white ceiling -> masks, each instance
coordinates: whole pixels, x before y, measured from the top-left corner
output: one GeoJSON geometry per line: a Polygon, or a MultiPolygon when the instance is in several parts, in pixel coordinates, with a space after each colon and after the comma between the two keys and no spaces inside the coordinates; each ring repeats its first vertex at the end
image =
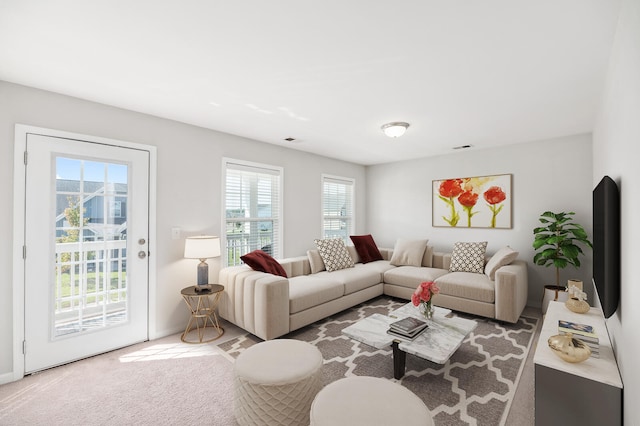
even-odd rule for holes
{"type": "Polygon", "coordinates": [[[470,144],[479,149],[592,131],[617,21],[620,0],[422,0],[400,1],[364,0],[192,0],[188,1],[128,0],[0,0],[0,79],[175,120],[270,143],[368,165],[452,152],[454,146],[470,144]],[[404,137],[392,140],[383,135],[379,126],[390,121],[408,121],[411,125],[404,137]],[[286,137],[297,138],[296,142],[283,142],[286,137]]]}

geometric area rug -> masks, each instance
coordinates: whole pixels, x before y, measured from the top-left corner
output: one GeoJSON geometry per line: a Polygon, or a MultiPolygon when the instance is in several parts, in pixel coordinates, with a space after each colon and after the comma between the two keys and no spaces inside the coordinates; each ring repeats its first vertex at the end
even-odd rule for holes
{"type": "MultiPolygon", "coordinates": [[[[374,313],[387,314],[408,302],[386,296],[381,296],[283,336],[282,338],[302,340],[315,345],[323,355],[323,386],[346,376],[368,376],[385,378],[405,386],[425,402],[438,426],[461,425],[504,425],[537,327],[537,318],[520,317],[515,325],[456,312],[450,314],[475,320],[478,324],[474,331],[469,334],[460,347],[445,364],[438,364],[407,354],[405,375],[399,380],[394,379],[391,347],[379,350],[351,339],[341,333],[342,329],[374,313]]],[[[226,342],[218,346],[232,362],[243,350],[263,340],[250,334],[246,334],[226,342]]]]}

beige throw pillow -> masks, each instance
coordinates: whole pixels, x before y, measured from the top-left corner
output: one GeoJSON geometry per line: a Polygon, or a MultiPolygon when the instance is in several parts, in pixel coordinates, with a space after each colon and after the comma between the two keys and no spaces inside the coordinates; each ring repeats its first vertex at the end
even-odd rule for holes
{"type": "Polygon", "coordinates": [[[449,269],[450,272],[461,272],[484,273],[484,264],[487,241],[483,242],[455,242],[451,258],[451,263],[449,269]]]}
{"type": "Polygon", "coordinates": [[[314,240],[326,269],[328,272],[349,268],[354,266],[354,262],[349,253],[342,239],[338,238],[334,238],[330,239],[314,240]]]}
{"type": "Polygon", "coordinates": [[[390,262],[391,265],[398,266],[415,266],[420,267],[422,265],[423,258],[428,241],[427,239],[416,240],[412,240],[399,238],[396,242],[390,262]]]}
{"type": "Polygon", "coordinates": [[[310,265],[312,275],[313,274],[326,270],[324,263],[320,254],[318,250],[307,250],[307,254],[310,265]]]}
{"type": "Polygon", "coordinates": [[[517,257],[519,253],[508,246],[506,246],[497,251],[490,259],[487,263],[485,267],[485,273],[492,281],[495,280],[495,274],[497,270],[501,267],[509,264],[514,261],[517,257]]]}
{"type": "Polygon", "coordinates": [[[424,254],[422,261],[422,266],[425,267],[432,267],[433,265],[433,256],[434,250],[433,246],[431,246],[427,245],[424,254]]]}

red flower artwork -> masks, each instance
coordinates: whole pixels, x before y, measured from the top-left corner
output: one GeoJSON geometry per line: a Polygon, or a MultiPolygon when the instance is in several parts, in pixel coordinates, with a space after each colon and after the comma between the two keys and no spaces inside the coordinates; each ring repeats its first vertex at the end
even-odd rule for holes
{"type": "Polygon", "coordinates": [[[440,195],[447,198],[454,198],[461,194],[463,190],[461,186],[462,182],[462,179],[450,179],[444,181],[440,184],[439,191],[440,195]]]}
{"type": "Polygon", "coordinates": [[[475,227],[505,228],[510,227],[511,217],[510,207],[511,203],[511,176],[506,174],[456,178],[433,181],[432,191],[433,199],[432,212],[433,210],[432,222],[434,226],[446,226],[453,227],[464,226],[460,220],[464,214],[466,218],[466,227],[470,228],[475,227]],[[483,197],[485,202],[480,202],[483,197]]]}
{"type": "Polygon", "coordinates": [[[467,190],[460,194],[458,198],[458,202],[462,205],[467,214],[467,226],[471,228],[471,218],[478,212],[472,212],[473,207],[475,206],[478,200],[479,195],[471,190],[467,190]]]}
{"type": "Polygon", "coordinates": [[[449,205],[451,212],[450,218],[442,217],[450,226],[455,227],[459,220],[459,216],[455,208],[454,202],[454,198],[460,195],[463,191],[461,184],[462,184],[462,179],[451,179],[442,181],[439,187],[439,198],[449,205]]]}
{"type": "Polygon", "coordinates": [[[497,206],[497,204],[502,203],[506,199],[506,195],[504,191],[499,186],[493,186],[486,190],[483,195],[488,204],[490,209],[492,212],[491,227],[495,229],[496,223],[496,218],[498,214],[502,209],[504,205],[497,206]]]}

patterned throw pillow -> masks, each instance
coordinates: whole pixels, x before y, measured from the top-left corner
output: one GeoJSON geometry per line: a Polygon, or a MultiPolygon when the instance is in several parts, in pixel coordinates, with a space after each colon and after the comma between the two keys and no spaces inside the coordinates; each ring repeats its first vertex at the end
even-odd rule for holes
{"type": "Polygon", "coordinates": [[[318,239],[314,240],[320,254],[325,265],[326,270],[330,272],[342,269],[349,268],[354,266],[353,260],[349,254],[343,240],[339,238],[334,238],[330,239],[318,239]]]}
{"type": "Polygon", "coordinates": [[[452,272],[463,272],[484,273],[484,264],[487,241],[483,242],[456,242],[453,249],[449,271],[452,272]]]}

